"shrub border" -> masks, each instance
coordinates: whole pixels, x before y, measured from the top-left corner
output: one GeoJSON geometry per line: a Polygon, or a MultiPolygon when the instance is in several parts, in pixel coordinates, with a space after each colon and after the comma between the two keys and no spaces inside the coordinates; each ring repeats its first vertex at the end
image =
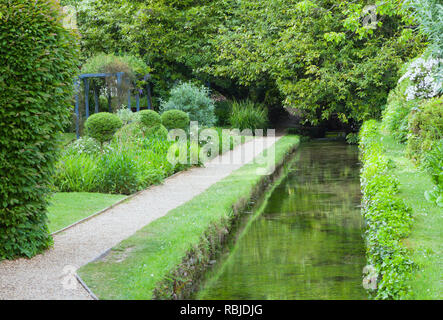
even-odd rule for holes
{"type": "Polygon", "coordinates": [[[411,278],[414,266],[409,250],[401,241],[410,234],[412,225],[412,217],[411,210],[401,198],[397,196],[399,183],[397,178],[391,173],[392,165],[383,148],[380,124],[374,120],[369,120],[364,123],[360,132],[360,140],[359,145],[361,153],[360,158],[363,164],[361,171],[361,186],[363,195],[362,202],[362,211],[367,227],[365,234],[367,250],[367,263],[375,268],[377,288],[370,292],[375,299],[406,299],[411,298],[412,292],[408,283],[411,278]]]}

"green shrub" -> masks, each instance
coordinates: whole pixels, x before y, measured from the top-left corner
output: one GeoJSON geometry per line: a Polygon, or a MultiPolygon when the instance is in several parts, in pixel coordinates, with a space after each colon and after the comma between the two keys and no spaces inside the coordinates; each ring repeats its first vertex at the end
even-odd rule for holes
{"type": "Polygon", "coordinates": [[[203,86],[199,87],[194,85],[191,83],[181,83],[173,88],[170,93],[170,97],[168,101],[162,101],[160,108],[162,112],[175,109],[183,111],[188,114],[191,121],[198,121],[200,126],[212,126],[216,124],[215,108],[213,100],[210,97],[209,90],[203,86]]]}
{"type": "Polygon", "coordinates": [[[82,154],[95,154],[100,152],[101,148],[101,147],[97,140],[90,137],[83,137],[77,140],[76,140],[71,143],[65,148],[64,153],[69,155],[82,154]]]}
{"type": "Polygon", "coordinates": [[[217,122],[217,126],[227,126],[231,123],[229,123],[229,118],[231,113],[232,107],[232,102],[231,102],[227,100],[221,100],[223,101],[219,101],[215,102],[215,114],[218,120],[217,122]]]}
{"type": "Polygon", "coordinates": [[[136,139],[140,139],[143,138],[144,134],[143,130],[141,128],[141,124],[138,122],[133,122],[126,125],[125,125],[116,132],[114,136],[114,140],[121,144],[126,144],[134,142],[136,139]]]}
{"type": "Polygon", "coordinates": [[[432,190],[425,192],[425,197],[428,201],[435,202],[438,206],[443,207],[443,138],[442,138],[432,146],[430,150],[424,153],[423,158],[424,166],[431,176],[434,187],[432,190]]]}
{"type": "Polygon", "coordinates": [[[167,139],[168,133],[168,131],[165,126],[161,125],[156,125],[158,126],[151,127],[144,130],[144,133],[146,137],[163,139],[167,139]]]}
{"type": "Polygon", "coordinates": [[[119,108],[116,114],[119,117],[123,124],[124,125],[126,125],[131,122],[134,121],[135,117],[135,115],[128,107],[123,105],[120,109],[119,108]]]}
{"type": "Polygon", "coordinates": [[[61,158],[56,167],[56,171],[54,183],[59,192],[92,192],[97,191],[98,186],[99,186],[97,173],[99,168],[97,166],[96,154],[80,153],[67,153],[61,158]]]}
{"type": "Polygon", "coordinates": [[[407,144],[407,155],[412,158],[420,162],[422,154],[430,150],[433,144],[443,138],[443,97],[423,101],[425,102],[420,107],[412,111],[409,116],[409,132],[407,144]]]}
{"type": "Polygon", "coordinates": [[[406,142],[407,137],[408,133],[408,116],[412,109],[417,106],[417,101],[413,100],[409,101],[406,100],[405,91],[409,84],[410,81],[404,80],[394,89],[389,93],[386,109],[383,112],[383,116],[382,127],[385,131],[393,136],[397,141],[402,143],[406,142]]]}
{"type": "Polygon", "coordinates": [[[359,140],[358,133],[350,133],[346,135],[346,142],[349,144],[355,145],[358,144],[359,140]]]}
{"type": "Polygon", "coordinates": [[[94,114],[88,118],[85,124],[88,134],[91,137],[103,144],[105,142],[110,141],[119,128],[121,128],[123,124],[119,117],[117,115],[105,112],[94,114]]]}
{"type": "Polygon", "coordinates": [[[375,299],[402,299],[411,297],[411,292],[408,283],[412,276],[414,265],[407,248],[402,243],[402,239],[408,236],[411,230],[412,220],[411,211],[397,195],[399,182],[390,172],[392,167],[391,161],[385,156],[381,140],[378,123],[374,120],[364,122],[360,132],[360,142],[361,158],[363,165],[361,172],[361,184],[363,196],[362,201],[363,214],[366,222],[367,229],[365,233],[367,250],[367,258],[370,265],[374,266],[378,276],[377,281],[377,290],[375,294],[375,299]]]}
{"type": "Polygon", "coordinates": [[[109,152],[103,154],[98,165],[101,169],[97,172],[99,184],[98,191],[104,193],[131,194],[141,189],[141,183],[137,166],[134,159],[128,149],[122,148],[117,148],[109,152]]]}
{"type": "Polygon", "coordinates": [[[145,129],[158,126],[162,124],[161,116],[156,112],[152,110],[143,110],[139,112],[138,113],[138,119],[143,127],[145,129]]]}
{"type": "Polygon", "coordinates": [[[268,113],[267,109],[263,106],[255,103],[249,100],[245,100],[240,102],[233,102],[231,114],[229,119],[230,123],[233,128],[237,128],[241,130],[248,129],[254,130],[257,129],[264,129],[267,127],[268,119],[268,113]]]}
{"type": "Polygon", "coordinates": [[[185,130],[188,128],[190,121],[188,114],[183,111],[179,110],[169,110],[164,112],[161,116],[162,123],[168,130],[175,129],[181,129],[185,130]]]}
{"type": "Polygon", "coordinates": [[[24,256],[31,257],[47,248],[52,242],[47,225],[47,209],[49,188],[59,150],[59,133],[69,118],[69,111],[72,106],[73,88],[73,80],[78,73],[79,55],[78,37],[61,26],[60,7],[53,1],[14,0],[0,2],[0,134],[0,260],[24,256]]]}

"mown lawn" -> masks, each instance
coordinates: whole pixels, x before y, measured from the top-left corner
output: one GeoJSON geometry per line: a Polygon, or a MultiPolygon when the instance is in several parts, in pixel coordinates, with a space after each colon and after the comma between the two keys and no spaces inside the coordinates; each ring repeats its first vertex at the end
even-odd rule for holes
{"type": "Polygon", "coordinates": [[[443,209],[434,204],[427,201],[424,197],[424,192],[433,188],[430,176],[425,172],[416,167],[409,159],[404,156],[404,152],[405,146],[398,143],[390,136],[384,136],[383,140],[386,150],[387,155],[395,162],[396,166],[394,173],[400,181],[400,191],[399,195],[403,198],[407,205],[412,208],[414,220],[412,232],[410,236],[406,241],[406,245],[413,249],[412,258],[417,263],[419,268],[414,279],[411,284],[413,293],[415,299],[443,299],[443,282],[441,278],[443,271],[443,209]]]}
{"type": "Polygon", "coordinates": [[[93,214],[100,211],[125,198],[127,196],[119,195],[93,193],[79,193],[71,192],[69,193],[58,193],[54,194],[51,200],[51,204],[48,209],[48,216],[50,221],[49,228],[51,233],[57,231],[93,214]]]}

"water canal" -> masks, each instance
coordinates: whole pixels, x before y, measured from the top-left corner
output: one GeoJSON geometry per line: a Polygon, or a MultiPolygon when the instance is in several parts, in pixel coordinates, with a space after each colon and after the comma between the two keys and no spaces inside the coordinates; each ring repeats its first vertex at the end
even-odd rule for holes
{"type": "Polygon", "coordinates": [[[222,256],[208,275],[201,289],[196,295],[197,299],[326,299],[365,299],[367,295],[362,286],[362,270],[365,264],[365,254],[364,241],[362,237],[363,223],[359,208],[360,198],[358,151],[356,147],[333,141],[315,141],[301,145],[293,160],[288,166],[288,174],[266,199],[261,208],[243,218],[240,225],[238,234],[234,236],[227,252],[222,256]]]}

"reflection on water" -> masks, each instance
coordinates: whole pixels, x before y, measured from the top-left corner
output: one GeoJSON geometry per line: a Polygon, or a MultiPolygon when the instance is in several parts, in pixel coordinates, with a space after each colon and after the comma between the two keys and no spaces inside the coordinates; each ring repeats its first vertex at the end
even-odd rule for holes
{"type": "Polygon", "coordinates": [[[244,220],[245,229],[236,241],[227,257],[223,257],[211,273],[203,288],[197,295],[198,299],[366,299],[366,293],[362,286],[362,270],[365,264],[364,245],[362,235],[362,221],[359,208],[360,198],[358,153],[357,148],[336,142],[312,142],[301,147],[288,175],[274,191],[260,215],[248,223],[244,220]]]}

